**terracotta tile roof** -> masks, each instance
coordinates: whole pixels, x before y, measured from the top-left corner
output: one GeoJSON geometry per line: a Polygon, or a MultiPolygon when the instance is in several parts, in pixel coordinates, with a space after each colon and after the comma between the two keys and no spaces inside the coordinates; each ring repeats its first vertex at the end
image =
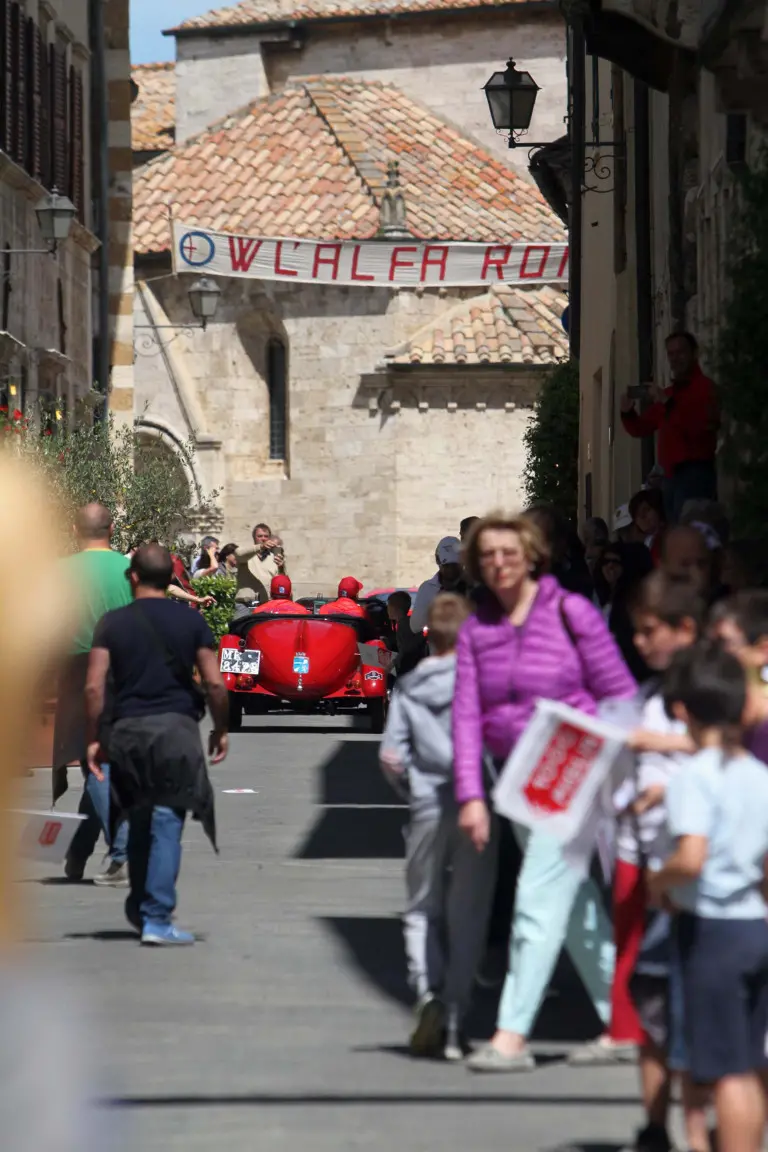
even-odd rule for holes
{"type": "Polygon", "coordinates": [[[175,121],[175,84],[174,63],[134,65],[130,73],[138,88],[138,95],[131,108],[132,148],[137,151],[167,150],[173,146],[175,121]]]}
{"type": "Polygon", "coordinates": [[[501,284],[480,295],[460,303],[418,331],[403,345],[386,353],[385,364],[414,366],[467,365],[539,365],[550,364],[568,355],[568,339],[560,321],[568,300],[563,293],[550,286],[519,288],[511,285],[501,284]]]}
{"type": "Polygon", "coordinates": [[[379,221],[378,204],[390,159],[399,161],[409,227],[415,237],[492,242],[564,240],[562,225],[547,206],[537,188],[396,87],[382,83],[318,78],[291,86],[240,111],[138,169],[134,176],[134,242],[137,253],[162,252],[169,248],[168,205],[173,204],[175,217],[197,226],[255,236],[327,239],[363,239],[375,235],[379,221]]]}
{"type": "Polygon", "coordinates": [[[216,8],[202,15],[191,17],[166,33],[185,32],[214,28],[237,27],[288,22],[299,22],[330,18],[395,15],[409,13],[467,9],[492,6],[507,7],[516,3],[527,3],[531,0],[309,0],[303,4],[300,0],[242,0],[234,5],[216,8]]]}

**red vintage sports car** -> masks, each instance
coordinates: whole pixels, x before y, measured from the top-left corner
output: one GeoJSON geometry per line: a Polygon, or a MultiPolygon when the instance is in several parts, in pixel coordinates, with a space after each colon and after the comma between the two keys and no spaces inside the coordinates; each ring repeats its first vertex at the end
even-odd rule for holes
{"type": "Polygon", "coordinates": [[[222,637],[219,647],[220,669],[229,692],[230,731],[241,730],[244,715],[262,714],[271,707],[281,706],[300,711],[324,711],[329,714],[358,710],[364,706],[370,718],[372,732],[383,732],[387,708],[387,677],[391,656],[373,612],[365,619],[341,614],[317,615],[322,601],[303,600],[302,604],[312,610],[310,615],[261,613],[247,615],[232,622],[228,633],[222,637]]]}

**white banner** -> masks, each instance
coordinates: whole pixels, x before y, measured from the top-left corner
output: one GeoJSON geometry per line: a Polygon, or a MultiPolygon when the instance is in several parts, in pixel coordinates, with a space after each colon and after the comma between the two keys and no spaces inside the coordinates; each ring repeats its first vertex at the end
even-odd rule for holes
{"type": "Polygon", "coordinates": [[[321,242],[305,240],[244,237],[200,228],[172,221],[174,271],[220,276],[369,287],[417,287],[421,286],[474,287],[503,282],[513,284],[566,284],[568,277],[568,247],[566,243],[543,243],[483,244],[459,242],[409,241],[396,242],[375,240],[321,242]]]}

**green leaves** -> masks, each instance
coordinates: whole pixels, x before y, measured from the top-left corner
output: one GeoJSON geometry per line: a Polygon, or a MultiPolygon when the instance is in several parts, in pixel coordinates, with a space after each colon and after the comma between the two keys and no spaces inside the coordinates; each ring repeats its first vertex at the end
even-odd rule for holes
{"type": "Polygon", "coordinates": [[[70,523],[77,508],[93,500],[102,503],[113,511],[115,527],[114,546],[124,552],[139,543],[156,539],[172,548],[177,542],[179,534],[198,518],[210,516],[217,492],[204,497],[191,491],[184,465],[194,459],[195,445],[191,442],[180,446],[176,452],[161,441],[147,439],[140,426],[117,424],[111,414],[107,421],[95,421],[89,412],[83,411],[70,421],[60,420],[49,423],[43,434],[38,436],[32,427],[20,439],[20,451],[43,470],[70,523]]]}
{"type": "Polygon", "coordinates": [[[235,579],[218,576],[194,577],[192,583],[196,595],[202,597],[209,595],[215,597],[216,601],[214,605],[202,609],[203,614],[212,631],[217,642],[227,631],[235,610],[235,596],[237,588],[237,583],[235,579]]]}
{"type": "Polygon", "coordinates": [[[755,540],[768,538],[768,412],[766,380],[768,369],[768,241],[768,154],[762,152],[756,165],[741,176],[727,238],[729,293],[723,308],[717,347],[717,379],[722,415],[722,441],[720,457],[723,468],[734,484],[733,512],[734,534],[755,540]]]}
{"type": "Polygon", "coordinates": [[[579,373],[577,361],[569,360],[558,363],[546,377],[535,403],[532,417],[524,436],[524,441],[527,457],[523,480],[526,495],[530,503],[553,503],[570,519],[575,520],[577,516],[578,487],[579,415],[579,373]]]}

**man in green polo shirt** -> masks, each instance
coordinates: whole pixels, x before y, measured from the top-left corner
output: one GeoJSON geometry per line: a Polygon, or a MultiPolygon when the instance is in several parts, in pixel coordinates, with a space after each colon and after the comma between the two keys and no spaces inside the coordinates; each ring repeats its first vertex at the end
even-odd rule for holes
{"type": "MultiPolygon", "coordinates": [[[[78,811],[86,818],[80,825],[69,850],[64,873],[71,881],[79,881],[103,831],[108,843],[110,793],[108,765],[103,765],[104,781],[99,781],[87,769],[84,687],[95,626],[106,612],[131,604],[131,588],[127,577],[129,559],[111,548],[113,525],[111,511],[97,503],[92,503],[78,510],[75,526],[79,551],[62,562],[62,576],[71,586],[79,607],[77,627],[60,678],[54,739],[53,780],[53,804],[67,791],[67,765],[78,759],[84,776],[84,787],[78,811]]],[[[93,879],[96,885],[122,887],[128,886],[127,861],[127,824],[123,824],[110,845],[104,870],[93,879]]]]}

